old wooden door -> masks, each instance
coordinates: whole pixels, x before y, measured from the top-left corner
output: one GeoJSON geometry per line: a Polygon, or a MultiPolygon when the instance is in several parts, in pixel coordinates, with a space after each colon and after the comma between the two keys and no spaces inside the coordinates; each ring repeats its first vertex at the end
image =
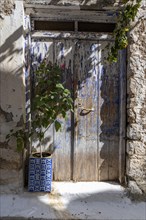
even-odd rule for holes
{"type": "Polygon", "coordinates": [[[67,121],[61,118],[62,126],[62,131],[55,133],[53,128],[47,132],[48,141],[45,147],[47,150],[47,144],[53,142],[56,144],[56,149],[53,158],[54,163],[53,172],[54,180],[60,180],[64,181],[68,180],[83,181],[110,180],[118,180],[119,178],[121,158],[122,151],[121,150],[123,142],[121,140],[121,135],[123,135],[122,114],[122,106],[124,105],[123,94],[123,85],[122,81],[124,76],[124,68],[125,64],[123,52],[119,56],[120,58],[118,64],[106,64],[105,59],[107,52],[105,48],[108,42],[108,37],[104,39],[95,34],[92,37],[88,35],[86,38],[72,37],[73,38],[66,37],[58,39],[54,37],[44,36],[43,38],[35,36],[32,40],[31,55],[33,69],[46,55],[50,61],[58,63],[64,70],[64,80],[67,87],[71,90],[74,101],[74,114],[68,113],[67,121]]]}

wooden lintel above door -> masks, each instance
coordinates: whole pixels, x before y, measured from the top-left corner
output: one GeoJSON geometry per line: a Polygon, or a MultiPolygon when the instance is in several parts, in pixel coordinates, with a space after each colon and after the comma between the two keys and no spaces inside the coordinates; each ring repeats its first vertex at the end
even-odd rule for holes
{"type": "Polygon", "coordinates": [[[32,17],[46,18],[48,20],[68,20],[73,21],[77,20],[80,21],[84,21],[88,22],[88,21],[92,22],[107,23],[116,23],[117,13],[117,8],[113,8],[115,7],[105,10],[97,10],[96,7],[91,9],[89,7],[77,6],[58,6],[48,5],[30,4],[25,4],[25,13],[31,16],[32,17]]]}

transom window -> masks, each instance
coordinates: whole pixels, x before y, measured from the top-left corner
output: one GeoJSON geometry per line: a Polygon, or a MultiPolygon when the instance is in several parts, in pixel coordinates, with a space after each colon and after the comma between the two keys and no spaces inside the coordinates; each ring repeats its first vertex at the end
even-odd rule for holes
{"type": "Polygon", "coordinates": [[[115,24],[113,23],[102,23],[90,22],[72,21],[56,21],[38,20],[34,20],[34,30],[38,30],[53,31],[71,31],[88,32],[113,32],[114,28],[115,28],[115,24]]]}

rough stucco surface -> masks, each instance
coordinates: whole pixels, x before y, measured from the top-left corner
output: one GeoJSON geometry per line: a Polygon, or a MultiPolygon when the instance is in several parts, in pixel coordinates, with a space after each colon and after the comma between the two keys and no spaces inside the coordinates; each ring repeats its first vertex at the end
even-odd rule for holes
{"type": "Polygon", "coordinates": [[[15,5],[14,0],[1,0],[0,14],[0,18],[4,18],[5,15],[9,15],[13,13],[12,12],[15,7],[15,5]]]}
{"type": "Polygon", "coordinates": [[[10,130],[19,125],[22,120],[22,116],[24,113],[24,100],[25,94],[24,90],[23,67],[24,60],[23,59],[23,6],[22,1],[15,1],[15,10],[13,10],[12,14],[3,17],[0,21],[1,30],[0,33],[0,177],[1,193],[10,191],[17,192],[21,190],[23,186],[22,155],[16,152],[16,141],[13,137],[9,143],[4,139],[10,130]]]}
{"type": "Polygon", "coordinates": [[[30,4],[35,4],[50,5],[67,6],[72,6],[76,5],[83,6],[93,6],[100,9],[106,7],[116,6],[123,1],[119,0],[25,0],[25,3],[30,4]]]}
{"type": "Polygon", "coordinates": [[[129,187],[133,193],[141,194],[142,192],[146,192],[146,21],[143,15],[146,15],[145,1],[143,1],[143,6],[140,11],[136,21],[134,25],[134,29],[130,33],[130,43],[128,51],[128,55],[127,78],[127,91],[128,95],[127,100],[127,118],[128,122],[127,133],[127,172],[129,187]]]}

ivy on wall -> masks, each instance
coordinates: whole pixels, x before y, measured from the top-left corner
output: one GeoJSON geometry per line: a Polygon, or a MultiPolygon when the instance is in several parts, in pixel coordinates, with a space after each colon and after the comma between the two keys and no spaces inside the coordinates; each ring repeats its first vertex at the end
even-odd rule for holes
{"type": "Polygon", "coordinates": [[[127,33],[130,29],[130,25],[132,21],[134,21],[135,18],[140,7],[142,0],[123,0],[124,6],[123,5],[123,10],[119,12],[118,17],[117,23],[115,29],[113,33],[114,39],[114,44],[110,47],[107,60],[110,62],[117,62],[118,52],[120,50],[125,49],[128,45],[128,40],[127,33]]]}

